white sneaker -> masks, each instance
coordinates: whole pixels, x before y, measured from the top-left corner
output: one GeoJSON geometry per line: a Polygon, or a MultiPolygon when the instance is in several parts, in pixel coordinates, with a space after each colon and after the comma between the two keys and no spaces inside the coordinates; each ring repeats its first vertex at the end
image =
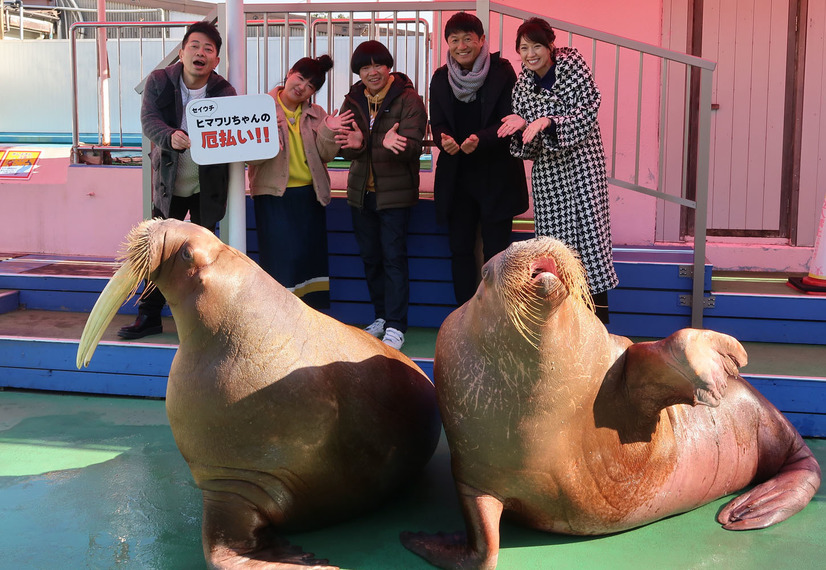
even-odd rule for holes
{"type": "Polygon", "coordinates": [[[390,327],[388,327],[385,332],[382,342],[398,350],[401,349],[405,341],[404,333],[397,329],[390,327]]]}
{"type": "Polygon", "coordinates": [[[386,322],[385,319],[377,318],[373,323],[364,328],[364,330],[376,338],[380,338],[384,335],[386,322]]]}

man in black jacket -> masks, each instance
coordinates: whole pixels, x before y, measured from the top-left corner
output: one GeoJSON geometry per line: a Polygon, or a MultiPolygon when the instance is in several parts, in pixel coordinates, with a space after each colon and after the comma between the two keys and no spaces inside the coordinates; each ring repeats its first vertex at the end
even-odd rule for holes
{"type": "Polygon", "coordinates": [[[497,53],[490,55],[481,21],[471,14],[460,12],[452,16],[445,25],[444,35],[448,45],[447,64],[437,69],[430,84],[430,120],[434,142],[440,151],[436,167],[434,189],[438,222],[448,226],[454,288],[457,303],[461,305],[474,295],[479,279],[479,269],[475,258],[477,231],[481,230],[483,256],[486,261],[510,245],[513,217],[526,211],[528,206],[527,186],[523,162],[511,156],[509,149],[510,139],[497,137],[502,118],[512,113],[511,100],[516,75],[510,63],[497,53]]]}

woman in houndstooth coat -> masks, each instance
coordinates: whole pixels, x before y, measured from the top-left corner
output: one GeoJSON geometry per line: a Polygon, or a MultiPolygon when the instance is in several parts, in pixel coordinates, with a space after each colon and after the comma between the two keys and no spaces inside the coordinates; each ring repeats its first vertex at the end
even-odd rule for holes
{"type": "Polygon", "coordinates": [[[517,33],[516,46],[524,64],[513,91],[513,115],[505,118],[499,132],[500,136],[512,136],[510,149],[513,156],[534,161],[532,169],[532,188],[536,234],[555,237],[566,243],[579,253],[587,272],[589,284],[600,318],[607,323],[607,291],[619,283],[613,264],[608,193],[604,150],[597,118],[601,97],[588,66],[577,50],[571,47],[554,47],[555,34],[546,21],[533,17],[521,25],[517,33]]]}

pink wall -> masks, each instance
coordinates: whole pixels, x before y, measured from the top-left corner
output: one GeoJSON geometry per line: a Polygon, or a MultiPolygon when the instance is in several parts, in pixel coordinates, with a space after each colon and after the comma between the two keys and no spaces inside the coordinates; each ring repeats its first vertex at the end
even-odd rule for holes
{"type": "Polygon", "coordinates": [[[133,225],[142,220],[141,192],[141,169],[132,167],[69,165],[68,147],[44,147],[35,171],[29,181],[0,180],[3,206],[0,210],[0,249],[3,253],[22,252],[107,256],[116,255],[124,238],[133,225]]]}
{"type": "Polygon", "coordinates": [[[527,11],[536,12],[550,17],[656,45],[660,44],[662,0],[637,0],[632,3],[613,0],[589,0],[585,2],[577,2],[554,0],[500,0],[500,3],[527,11]]]}

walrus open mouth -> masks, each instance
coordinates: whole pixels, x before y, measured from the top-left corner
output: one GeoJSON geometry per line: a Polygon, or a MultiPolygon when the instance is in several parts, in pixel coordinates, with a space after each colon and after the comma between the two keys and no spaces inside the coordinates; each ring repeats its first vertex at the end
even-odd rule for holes
{"type": "Polygon", "coordinates": [[[502,293],[509,318],[515,327],[526,340],[537,346],[542,330],[550,315],[567,299],[591,306],[592,302],[584,269],[576,253],[559,240],[541,236],[536,238],[514,243],[504,253],[501,262],[501,281],[499,289],[502,293]]]}
{"type": "Polygon", "coordinates": [[[557,274],[557,266],[555,260],[549,257],[544,257],[534,261],[531,265],[531,279],[537,287],[537,293],[542,297],[546,298],[556,291],[561,284],[557,274]]]}

